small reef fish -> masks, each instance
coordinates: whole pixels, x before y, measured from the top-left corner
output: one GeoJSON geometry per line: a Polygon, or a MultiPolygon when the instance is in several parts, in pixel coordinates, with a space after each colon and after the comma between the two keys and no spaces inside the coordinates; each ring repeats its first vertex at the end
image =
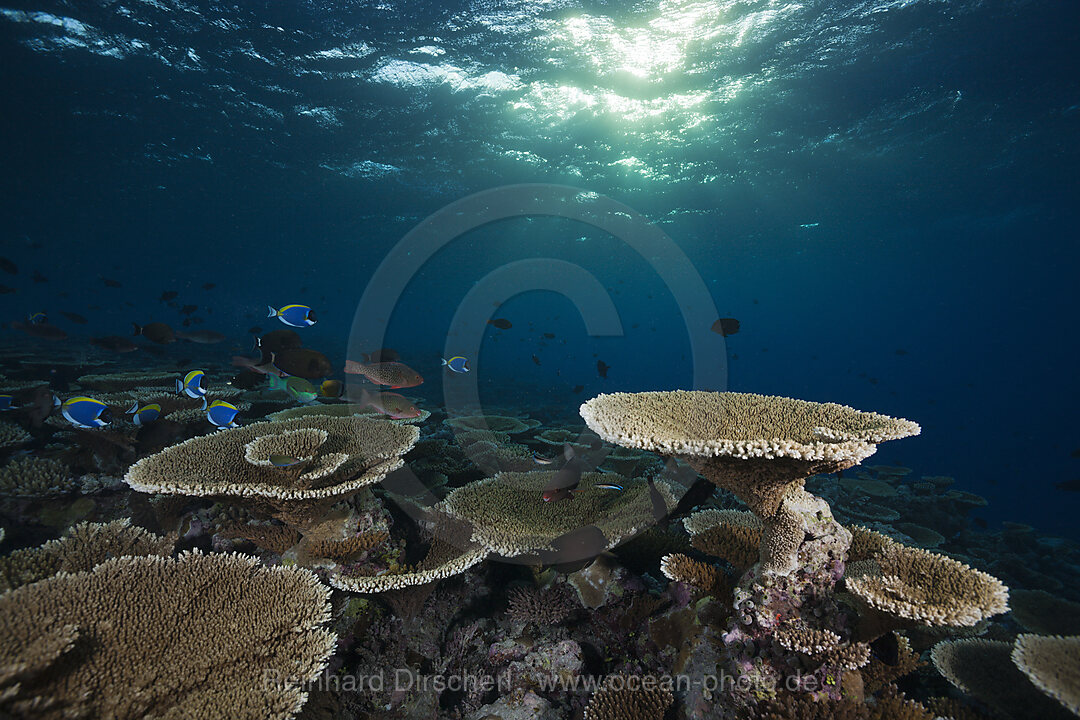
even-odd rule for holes
{"type": "Polygon", "coordinates": [[[30,324],[14,321],[9,324],[9,328],[21,331],[30,336],[48,340],[62,340],[67,338],[67,333],[63,330],[54,325],[47,323],[30,324]]]}
{"type": "Polygon", "coordinates": [[[405,397],[399,394],[387,392],[381,393],[371,393],[366,390],[361,390],[360,405],[371,407],[381,414],[386,415],[394,419],[403,419],[419,417],[421,413],[419,409],[405,397]]]}
{"type": "Polygon", "coordinates": [[[584,389],[584,385],[575,385],[572,389],[572,393],[576,394],[581,393],[584,389]]]}
{"type": "Polygon", "coordinates": [[[122,284],[118,281],[111,279],[100,277],[106,287],[115,288],[121,288],[122,284]]]}
{"type": "Polygon", "coordinates": [[[187,332],[175,332],[176,338],[200,344],[214,344],[219,343],[225,340],[226,336],[219,332],[208,330],[198,330],[187,332]]]}
{"type": "Polygon", "coordinates": [[[185,375],[183,380],[176,379],[176,390],[177,394],[186,394],[190,397],[196,399],[204,399],[207,391],[205,384],[205,373],[200,370],[192,370],[185,375]]]}
{"type": "Polygon", "coordinates": [[[104,402],[85,396],[75,396],[63,402],[61,406],[61,411],[64,417],[75,427],[86,429],[100,428],[110,423],[112,419],[110,409],[104,402]]]}
{"type": "Polygon", "coordinates": [[[153,342],[159,344],[168,344],[174,342],[176,338],[176,334],[168,324],[161,322],[153,322],[143,326],[133,322],[133,335],[137,336],[141,335],[153,342]]]}
{"type": "Polygon", "coordinates": [[[197,305],[188,304],[183,306],[180,310],[180,313],[186,315],[190,315],[198,309],[197,305]]]}
{"type": "Polygon", "coordinates": [[[737,333],[740,328],[740,321],[734,318],[720,318],[711,325],[711,330],[726,337],[737,333]]]}
{"type": "Polygon", "coordinates": [[[271,454],[268,459],[271,464],[275,467],[284,468],[294,466],[300,463],[302,461],[296,457],[280,454],[271,454]]]}
{"type": "MultiPolygon", "coordinates": [[[[545,502],[553,502],[572,498],[574,492],[578,491],[582,475],[587,463],[575,453],[572,446],[565,444],[563,451],[566,462],[562,467],[548,482],[542,490],[541,499],[545,502]]],[[[623,490],[622,485],[602,483],[598,483],[593,487],[619,491],[623,490]]]]}
{"type": "Polygon", "coordinates": [[[129,353],[137,350],[139,346],[130,340],[121,336],[111,335],[103,337],[93,338],[89,340],[90,344],[111,352],[122,353],[129,353]]]}
{"type": "Polygon", "coordinates": [[[281,377],[270,375],[270,388],[283,390],[298,401],[302,403],[311,403],[315,401],[318,395],[318,392],[312,383],[305,379],[300,377],[281,377]]]}
{"type": "Polygon", "coordinates": [[[508,320],[504,318],[497,318],[486,321],[490,325],[502,330],[507,330],[512,328],[512,323],[508,320]]]}
{"type": "Polygon", "coordinates": [[[5,257],[0,257],[0,269],[9,274],[15,275],[18,274],[18,266],[12,261],[5,257]]]}
{"type": "Polygon", "coordinates": [[[280,310],[275,310],[272,306],[268,306],[268,317],[276,317],[284,323],[293,327],[308,327],[314,325],[317,321],[315,314],[311,307],[304,305],[293,304],[282,307],[280,310]]]}
{"type": "Polygon", "coordinates": [[[361,375],[374,384],[388,386],[392,389],[414,387],[423,383],[423,378],[420,374],[403,363],[395,362],[386,362],[365,364],[354,361],[346,361],[344,371],[348,374],[357,374],[361,375]]]}
{"type": "Polygon", "coordinates": [[[597,360],[597,370],[599,378],[607,378],[607,373],[610,368],[611,367],[601,360],[597,360]]]}
{"type": "Polygon", "coordinates": [[[470,371],[468,364],[468,359],[460,356],[456,356],[449,359],[442,359],[441,364],[456,373],[466,373],[470,371]]]}
{"type": "Polygon", "coordinates": [[[206,412],[208,421],[220,429],[239,427],[239,423],[235,421],[239,411],[234,405],[222,400],[215,400],[206,408],[206,412]]]}
{"type": "Polygon", "coordinates": [[[202,285],[202,289],[203,289],[208,291],[213,289],[216,287],[216,283],[211,282],[207,282],[202,285]]]}
{"type": "Polygon", "coordinates": [[[339,398],[343,395],[345,384],[339,380],[334,379],[321,382],[319,389],[319,395],[322,397],[335,398],[339,398]]]}
{"type": "Polygon", "coordinates": [[[125,413],[133,415],[132,422],[137,426],[142,426],[159,419],[161,412],[161,406],[155,403],[147,404],[140,408],[137,402],[125,413]]]}
{"type": "Polygon", "coordinates": [[[28,315],[27,322],[32,325],[44,324],[48,322],[47,314],[43,312],[36,312],[28,315]]]}
{"type": "Polygon", "coordinates": [[[534,462],[540,465],[549,465],[554,462],[554,458],[549,458],[542,455],[538,453],[534,453],[532,457],[533,457],[534,462]]]}
{"type": "Polygon", "coordinates": [[[15,409],[16,406],[13,404],[14,400],[13,396],[9,394],[0,395],[0,411],[3,411],[15,409]]]}
{"type": "Polygon", "coordinates": [[[174,291],[164,291],[159,298],[159,302],[166,302],[170,301],[174,299],[178,296],[178,292],[174,291]]]}
{"type": "Polygon", "coordinates": [[[537,355],[533,354],[532,356],[532,360],[534,364],[538,366],[541,365],[541,361],[537,355]]]}

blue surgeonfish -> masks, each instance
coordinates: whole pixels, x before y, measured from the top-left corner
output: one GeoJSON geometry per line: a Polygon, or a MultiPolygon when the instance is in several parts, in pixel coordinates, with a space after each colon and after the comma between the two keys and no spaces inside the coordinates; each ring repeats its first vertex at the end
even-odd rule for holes
{"type": "Polygon", "coordinates": [[[206,392],[205,381],[205,373],[200,370],[192,370],[185,375],[183,380],[176,380],[176,391],[178,394],[183,393],[195,399],[205,398],[206,392]]]}
{"type": "Polygon", "coordinates": [[[45,324],[48,322],[47,315],[43,312],[36,312],[28,315],[27,322],[32,325],[45,324]]]}
{"type": "Polygon", "coordinates": [[[228,402],[221,400],[214,400],[207,409],[207,420],[220,429],[239,427],[239,423],[236,422],[236,418],[239,412],[238,408],[228,402]]]}
{"type": "Polygon", "coordinates": [[[0,411],[11,410],[16,407],[13,402],[14,400],[13,396],[9,394],[0,394],[0,411]]]}
{"type": "Polygon", "coordinates": [[[442,365],[447,367],[452,371],[456,373],[465,373],[469,372],[468,361],[466,358],[460,356],[456,356],[449,359],[442,359],[442,365]]]}
{"type": "Polygon", "coordinates": [[[141,426],[154,421],[160,416],[161,410],[161,406],[155,403],[148,404],[140,408],[137,402],[132,405],[126,414],[133,414],[132,422],[137,426],[141,426]]]}
{"type": "Polygon", "coordinates": [[[315,324],[317,320],[311,307],[304,305],[293,304],[282,307],[280,310],[276,310],[272,307],[268,305],[268,317],[276,317],[284,323],[293,327],[307,327],[315,324]]]}
{"type": "Polygon", "coordinates": [[[64,417],[76,427],[87,429],[105,427],[112,419],[110,409],[106,404],[98,400],[84,396],[74,396],[63,402],[61,406],[61,411],[64,417]]]}

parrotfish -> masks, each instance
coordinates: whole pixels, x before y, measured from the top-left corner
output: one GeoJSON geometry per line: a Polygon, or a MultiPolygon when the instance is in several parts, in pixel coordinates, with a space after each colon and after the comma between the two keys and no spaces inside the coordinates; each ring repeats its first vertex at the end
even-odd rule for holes
{"type": "Polygon", "coordinates": [[[268,306],[268,317],[276,317],[284,323],[293,327],[309,327],[317,322],[314,311],[309,306],[294,304],[282,307],[280,310],[275,310],[272,306],[268,306]]]}
{"type": "Polygon", "coordinates": [[[76,427],[90,429],[103,427],[111,422],[112,418],[110,409],[106,404],[98,400],[84,396],[75,396],[63,402],[61,406],[61,411],[64,417],[76,427]]]}
{"type": "Polygon", "coordinates": [[[137,426],[142,426],[158,419],[161,413],[161,405],[154,403],[148,404],[140,408],[137,402],[125,413],[133,415],[132,421],[137,426]]]}
{"type": "Polygon", "coordinates": [[[279,389],[285,391],[301,403],[310,403],[315,401],[318,395],[318,392],[312,383],[305,379],[300,377],[281,377],[270,375],[270,385],[271,389],[279,389]]]}
{"type": "Polygon", "coordinates": [[[406,365],[398,362],[361,363],[346,360],[344,371],[348,374],[357,374],[361,375],[374,384],[388,386],[393,389],[413,387],[423,384],[423,377],[417,372],[406,365]]]}
{"type": "Polygon", "coordinates": [[[465,373],[469,372],[468,359],[460,356],[456,356],[449,359],[443,359],[441,364],[456,373],[465,373]]]}
{"type": "Polygon", "coordinates": [[[203,398],[205,403],[205,397],[207,390],[205,384],[205,373],[200,370],[192,370],[185,375],[183,380],[176,380],[176,392],[186,394],[192,398],[198,399],[203,398]]]}
{"type": "Polygon", "coordinates": [[[236,422],[236,418],[239,412],[238,408],[228,402],[221,400],[214,400],[206,409],[208,422],[209,421],[220,429],[239,427],[239,423],[236,422]]]}

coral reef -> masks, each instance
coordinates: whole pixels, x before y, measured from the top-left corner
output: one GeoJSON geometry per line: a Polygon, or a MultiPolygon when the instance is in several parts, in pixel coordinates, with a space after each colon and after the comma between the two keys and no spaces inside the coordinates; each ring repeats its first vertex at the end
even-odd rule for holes
{"type": "Polygon", "coordinates": [[[115,558],[87,572],[60,575],[0,595],[0,708],[10,714],[44,720],[83,716],[124,718],[166,717],[292,718],[307,698],[301,686],[320,675],[334,647],[335,635],[321,627],[329,618],[329,591],[307,570],[261,567],[253,557],[184,553],[175,560],[155,556],[115,558]]]}

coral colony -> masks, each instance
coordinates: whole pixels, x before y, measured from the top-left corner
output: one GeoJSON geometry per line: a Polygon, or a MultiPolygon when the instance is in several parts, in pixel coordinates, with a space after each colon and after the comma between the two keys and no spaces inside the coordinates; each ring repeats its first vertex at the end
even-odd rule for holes
{"type": "MultiPolygon", "coordinates": [[[[914,422],[835,405],[750,394],[674,391],[599,395],[580,406],[587,429],[495,414],[450,417],[436,409],[400,419],[336,399],[292,408],[287,400],[236,389],[213,395],[265,420],[206,433],[199,401],[173,392],[163,374],[83,375],[76,381],[107,407],[158,404],[161,418],[74,430],[52,416],[35,428],[4,421],[0,433],[8,460],[0,468],[4,517],[24,528],[55,528],[62,536],[0,557],[0,710],[6,717],[395,718],[658,720],[664,718],[885,719],[1069,717],[1080,712],[1080,612],[1052,591],[1076,580],[992,543],[1037,551],[1030,527],[1016,526],[962,555],[966,513],[982,499],[950,488],[951,477],[911,477],[908,468],[862,465],[882,443],[920,434],[914,422]],[[42,428],[79,435],[80,443],[33,455],[14,452],[39,437],[42,428]],[[1010,593],[999,579],[977,568],[990,567],[1030,588],[1010,593]],[[567,490],[553,502],[544,491],[565,479],[567,490]]],[[[1061,547],[1062,561],[1077,562],[1076,549],[1061,547]]],[[[11,391],[29,397],[35,388],[11,384],[11,391]]]]}

